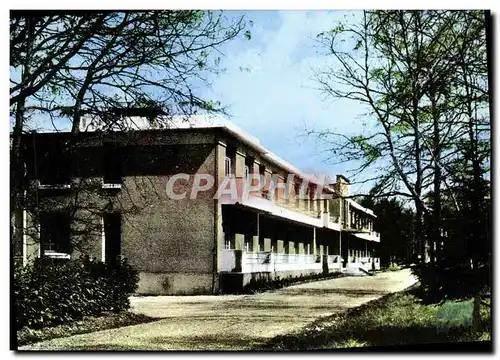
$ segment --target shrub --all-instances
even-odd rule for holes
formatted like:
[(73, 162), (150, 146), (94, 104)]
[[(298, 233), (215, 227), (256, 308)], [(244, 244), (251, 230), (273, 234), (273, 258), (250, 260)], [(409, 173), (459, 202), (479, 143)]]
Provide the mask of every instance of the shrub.
[(343, 276), (339, 273), (330, 273), (326, 274), (322, 273), (314, 273), (310, 274), (295, 276), (290, 275), (285, 278), (280, 278), (279, 276), (274, 279), (268, 278), (263, 278), (256, 280), (252, 280), (247, 284), (243, 288), (242, 293), (249, 294), (262, 291), (274, 290), (289, 286), (299, 282), (320, 280)]
[(389, 271), (396, 271), (401, 270), (401, 268), (398, 264), (394, 263), (390, 263), (389, 267), (388, 268)]
[(18, 329), (26, 326), (32, 328), (39, 328), (81, 319), (85, 316), (102, 314), (109, 311), (118, 312), (128, 309), (130, 305), (128, 298), (137, 288), (138, 274), (125, 260), (110, 265), (84, 258), (77, 260), (66, 260), (40, 259), (25, 267), (16, 266), (14, 270), (14, 294), (17, 325)]

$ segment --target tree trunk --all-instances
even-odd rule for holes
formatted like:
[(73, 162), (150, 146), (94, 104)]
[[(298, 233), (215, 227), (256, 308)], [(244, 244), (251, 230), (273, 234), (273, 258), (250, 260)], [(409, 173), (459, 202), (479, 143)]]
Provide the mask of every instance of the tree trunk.
[(479, 293), (475, 293), (477, 294), (474, 297), (473, 303), (472, 320), (472, 330), (475, 332), (479, 331), (481, 326), (481, 321), (480, 306), (481, 298)]
[(440, 130), (439, 115), (437, 111), (437, 102), (434, 84), (431, 84), (431, 108), (433, 120), (433, 153), (434, 169), (433, 190), (434, 194), (432, 222), (431, 223), (430, 242), (431, 262), (436, 261), (436, 247), (440, 246), (440, 239), (441, 235), (440, 231), (441, 225), (441, 165), (441, 151), (440, 149), (441, 145)]
[[(11, 234), (11, 242), (13, 242), (14, 247), (22, 242), (23, 234), (22, 219), (18, 219), (22, 214), (24, 206), (24, 183), (25, 173), (23, 157), (22, 140), (25, 112), (26, 98), (21, 97), (16, 104), (15, 118), (15, 122), (12, 134), (12, 146), (10, 150), (11, 171), (10, 204), (10, 217), (12, 229), (15, 234)], [(33, 37), (34, 28), (32, 19), (29, 16), (26, 20), (27, 24), (27, 47), (25, 59), (22, 69), (21, 79), (22, 83), (28, 83), (31, 76), (30, 71), (30, 50)]]
[(416, 211), (414, 231), (417, 242), (418, 250), (421, 257), (419, 263), (423, 263), (427, 262), (428, 255), (427, 251), (424, 231), (423, 224), (423, 211), (420, 202), (416, 202)]

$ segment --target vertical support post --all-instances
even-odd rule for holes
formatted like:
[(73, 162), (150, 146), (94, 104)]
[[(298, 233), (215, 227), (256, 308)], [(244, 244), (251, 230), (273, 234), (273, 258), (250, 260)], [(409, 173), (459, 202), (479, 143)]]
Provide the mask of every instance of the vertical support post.
[(257, 214), (257, 221), (256, 223), (257, 227), (257, 231), (258, 247), (257, 252), (260, 252), (260, 241), (261, 243), (260, 236), (260, 217), (258, 211)]
[(316, 243), (316, 229), (317, 228), (313, 227), (313, 241), (312, 245), (313, 249), (312, 254), (315, 255), (317, 254)]
[(105, 262), (106, 240), (105, 235), (105, 231), (104, 216), (101, 216), (101, 261), (104, 262)]

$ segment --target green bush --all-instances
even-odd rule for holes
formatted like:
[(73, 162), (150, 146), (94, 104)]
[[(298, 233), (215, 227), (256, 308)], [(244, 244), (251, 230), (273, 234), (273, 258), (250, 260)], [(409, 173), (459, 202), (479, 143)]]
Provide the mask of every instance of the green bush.
[(396, 271), (401, 270), (401, 266), (397, 265), (399, 264), (394, 263), (390, 263), (389, 267), (388, 268), (389, 271)]
[(108, 311), (118, 312), (128, 309), (130, 305), (128, 298), (137, 288), (138, 274), (125, 259), (112, 265), (87, 259), (73, 260), (63, 260), (43, 259), (26, 266), (16, 266), (14, 270), (14, 295), (18, 330), (25, 326), (35, 329), (81, 319), (85, 316), (91, 315), (96, 316)]
[(322, 273), (317, 273), (315, 274), (310, 274), (295, 276), (290, 275), (285, 278), (277, 277), (274, 279), (268, 278), (264, 278), (253, 280), (253, 279), (247, 284), (243, 288), (242, 293), (247, 294), (263, 291), (273, 290), (278, 289), (292, 285), (299, 282), (308, 281), (320, 280), (338, 277), (343, 275), (339, 273), (330, 273), (326, 274)]
[(443, 259), (438, 262), (420, 264), (412, 268), (412, 272), (418, 279), (421, 285), (422, 293), (420, 295), (426, 302), (433, 303), (442, 301), (443, 299), (466, 300), (474, 296), (475, 293), (489, 293), (489, 287), (485, 285), (490, 283), (490, 271), (489, 267), (485, 266), (472, 269), (469, 263), (447, 259)]

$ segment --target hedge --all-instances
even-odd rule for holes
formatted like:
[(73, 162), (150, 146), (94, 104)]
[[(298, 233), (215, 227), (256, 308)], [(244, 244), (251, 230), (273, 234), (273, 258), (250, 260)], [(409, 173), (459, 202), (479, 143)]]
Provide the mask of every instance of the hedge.
[(268, 278), (253, 279), (247, 284), (243, 287), (242, 294), (250, 294), (258, 292), (278, 289), (299, 283), (303, 282), (324, 280), (328, 279), (341, 277), (344, 276), (342, 273), (312, 273), (314, 274), (309, 274), (297, 276), (290, 275), (287, 277), (282, 278), (278, 276), (274, 279)]
[(40, 259), (24, 267), (18, 265), (14, 269), (14, 290), (15, 310), (18, 330), (26, 326), (35, 329), (82, 319), (85, 316), (97, 316), (107, 312), (119, 312), (130, 308), (129, 297), (137, 289), (138, 279), (138, 272), (130, 266), (126, 260), (122, 260), (112, 265), (84, 258), (77, 260), (66, 260)]

